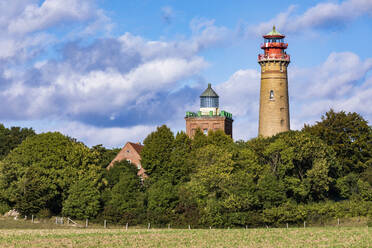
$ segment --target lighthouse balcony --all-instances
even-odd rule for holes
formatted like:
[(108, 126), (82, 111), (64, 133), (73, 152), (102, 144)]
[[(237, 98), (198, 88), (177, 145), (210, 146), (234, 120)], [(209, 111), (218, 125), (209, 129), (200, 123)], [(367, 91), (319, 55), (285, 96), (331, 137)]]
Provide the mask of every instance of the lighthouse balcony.
[(267, 55), (263, 54), (259, 54), (258, 56), (258, 60), (259, 62), (266, 61), (285, 61), (290, 62), (290, 55), (286, 54), (273, 54)]
[(261, 44), (261, 49), (270, 48), (277, 48), (286, 49), (288, 47), (288, 43), (278, 42), (266, 42)]

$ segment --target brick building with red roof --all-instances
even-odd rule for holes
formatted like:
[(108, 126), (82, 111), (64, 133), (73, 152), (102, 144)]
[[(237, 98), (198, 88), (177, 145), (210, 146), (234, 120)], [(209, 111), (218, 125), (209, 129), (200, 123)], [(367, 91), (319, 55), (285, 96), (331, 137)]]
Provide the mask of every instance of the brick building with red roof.
[(141, 162), (141, 158), (140, 154), (143, 147), (144, 146), (139, 143), (137, 143), (127, 142), (125, 145), (107, 167), (106, 169), (109, 169), (113, 167), (115, 162), (119, 162), (125, 160), (126, 160), (137, 167), (138, 171), (137, 175), (141, 177), (142, 179), (147, 178), (145, 171), (142, 167)]

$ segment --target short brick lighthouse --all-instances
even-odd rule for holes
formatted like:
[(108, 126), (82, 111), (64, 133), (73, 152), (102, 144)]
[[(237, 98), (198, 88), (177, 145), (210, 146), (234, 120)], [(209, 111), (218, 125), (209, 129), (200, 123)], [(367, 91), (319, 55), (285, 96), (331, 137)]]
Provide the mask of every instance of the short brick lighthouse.
[(264, 54), (258, 54), (258, 62), (261, 67), (260, 107), (259, 108), (259, 128), (258, 135), (264, 137), (269, 137), (281, 132), (290, 131), (289, 105), (287, 67), (290, 62), (290, 56), (285, 51), (288, 45), (284, 40), (285, 36), (276, 31), (275, 26), (271, 32), (263, 36), (265, 42), (260, 46), (264, 50)]
[(186, 133), (190, 138), (194, 137), (196, 130), (199, 129), (205, 134), (207, 135), (209, 131), (221, 130), (231, 137), (232, 137), (232, 122), (233, 124), (232, 114), (225, 111), (220, 111), (219, 106), (219, 97), (216, 92), (212, 88), (210, 83), (207, 88), (201, 95), (200, 98), (200, 108), (198, 112), (192, 112), (188, 111), (185, 118), (186, 122)]

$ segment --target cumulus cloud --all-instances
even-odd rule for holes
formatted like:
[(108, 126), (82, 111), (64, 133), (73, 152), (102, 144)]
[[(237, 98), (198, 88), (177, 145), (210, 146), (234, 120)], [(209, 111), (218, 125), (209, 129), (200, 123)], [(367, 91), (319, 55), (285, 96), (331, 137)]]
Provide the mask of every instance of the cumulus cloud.
[(127, 141), (138, 142), (143, 142), (147, 135), (153, 131), (155, 131), (157, 126), (153, 125), (136, 125), (129, 127), (99, 127), (75, 121), (68, 121), (59, 119), (54, 121), (46, 120), (29, 121), (25, 122), (19, 122), (14, 125), (28, 126), (32, 126), (37, 133), (48, 132), (60, 132), (65, 135), (75, 138), (79, 141), (83, 141), (86, 145), (91, 146), (102, 144), (107, 147), (112, 148), (121, 148)]
[[(114, 67), (103, 68), (84, 71), (76, 70), (73, 64), (59, 63), (47, 63), (43, 65), (39, 65), (33, 69), (38, 71), (35, 75), (31, 75), (30, 81), (23, 81), (15, 82), (6, 90), (0, 92), (0, 98), (7, 103), (16, 102), (24, 104), (24, 100), (29, 103), (22, 107), (22, 112), (16, 110), (19, 106), (10, 104), (14, 109), (3, 110), (1, 114), (10, 118), (18, 118), (14, 115), (23, 115), (28, 118), (32, 117), (37, 118), (41, 118), (52, 114), (68, 116), (77, 116), (81, 114), (92, 113), (100, 115), (117, 111), (124, 108), (128, 108), (142, 101), (151, 99), (158, 92), (170, 90), (181, 81), (199, 73), (208, 64), (201, 58), (196, 56), (188, 59), (174, 57), (160, 58), (155, 58), (137, 65), (133, 65), (127, 72), (122, 72)], [(36, 85), (32, 79), (38, 80)], [(13, 113), (15, 114), (8, 116), (6, 115)]]
[(331, 53), (322, 65), (311, 68), (300, 69), (296, 68), (290, 70), (289, 79), (290, 77), (290, 86), (291, 102), (293, 103), (297, 118), (301, 119), (306, 118), (309, 120), (315, 119), (319, 119), (319, 116), (330, 108), (333, 108), (338, 110), (355, 111), (365, 114), (367, 118), (371, 118), (367, 105), (362, 105), (357, 108), (357, 104), (351, 104), (368, 92), (367, 86), (369, 81), (365, 79), (368, 75), (368, 72), (372, 70), (372, 57), (363, 61), (356, 54), (349, 52), (342, 52), (340, 53)]
[(234, 116), (241, 117), (250, 116), (254, 116), (258, 109), (257, 103), (259, 98), (260, 74), (257, 70), (249, 69), (244, 70), (239, 70), (232, 75), (227, 81), (217, 86), (216, 90), (219, 92), (221, 105), (225, 110), (229, 112), (234, 113)]
[(45, 29), (55, 25), (61, 22), (83, 21), (94, 17), (97, 13), (92, 1), (90, 0), (45, 0), (40, 7), (36, 1), (27, 4), (25, 3), (22, 13), (15, 18), (10, 20), (8, 27), (9, 32), (14, 33), (28, 33)]
[(88, 146), (92, 146), (104, 143), (105, 146), (110, 147), (122, 147), (125, 143), (129, 141), (136, 142), (142, 142), (146, 137), (149, 133), (156, 130), (156, 126), (137, 125), (135, 126), (125, 128), (123, 127), (98, 127), (77, 122), (68, 122), (61, 126), (56, 128), (55, 130), (75, 138), (79, 140), (83, 140)]
[(328, 2), (318, 4), (308, 9), (300, 15), (295, 15), (296, 6), (292, 5), (284, 12), (280, 13), (272, 19), (255, 26), (249, 26), (247, 31), (254, 34), (261, 35), (271, 29), (274, 24), (284, 33), (296, 33), (318, 28), (331, 28), (343, 26), (348, 22), (357, 18), (365, 14), (372, 14), (372, 2), (368, 0), (345, 0), (340, 3)]
[(72, 29), (66, 37), (80, 36), (83, 34), (90, 34), (100, 29), (108, 30), (111, 26), (110, 20), (105, 14), (103, 10), (98, 8), (92, 0), (45, 0), (40, 4), (40, 0), (13, 0), (11, 1), (4, 1), (0, 2), (0, 27), (2, 31), (2, 35), (0, 38), (0, 59), (7, 60), (25, 61), (38, 55), (49, 46), (61, 42), (50, 30), (51, 28), (62, 27), (65, 25), (71, 25), (76, 24), (76, 27), (83, 23), (85, 24), (83, 28)]
[[(10, 107), (0, 110), (0, 114), (2, 118), (17, 120), (27, 119), (62, 118), (78, 121), (91, 125), (104, 126), (122, 126), (127, 127), (142, 124), (164, 123), (173, 118), (183, 119), (185, 105), (189, 102), (194, 102), (200, 92), (199, 85), (200, 74), (209, 64), (198, 54), (201, 50), (218, 42), (223, 38), (223, 32), (216, 32), (225, 28), (214, 27), (213, 20), (193, 25), (198, 25), (193, 31), (193, 35), (188, 39), (172, 41), (149, 40), (127, 33), (117, 38), (103, 38), (86, 45), (75, 42), (68, 43), (61, 48), (61, 58), (57, 60), (53, 59), (38, 61), (31, 67), (27, 69), (11, 69), (3, 72), (3, 80), (9, 82), (4, 90), (0, 92), (0, 100)], [(185, 81), (191, 81), (197, 84), (194, 88), (185, 86)], [(209, 33), (217, 33), (207, 40), (203, 36)]]

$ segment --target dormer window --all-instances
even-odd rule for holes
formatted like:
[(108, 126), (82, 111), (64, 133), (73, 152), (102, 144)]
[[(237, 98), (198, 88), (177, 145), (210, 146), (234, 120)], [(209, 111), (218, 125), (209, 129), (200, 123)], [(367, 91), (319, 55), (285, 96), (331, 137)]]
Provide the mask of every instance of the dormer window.
[(270, 90), (270, 93), (269, 100), (274, 100), (274, 91), (272, 90)]

